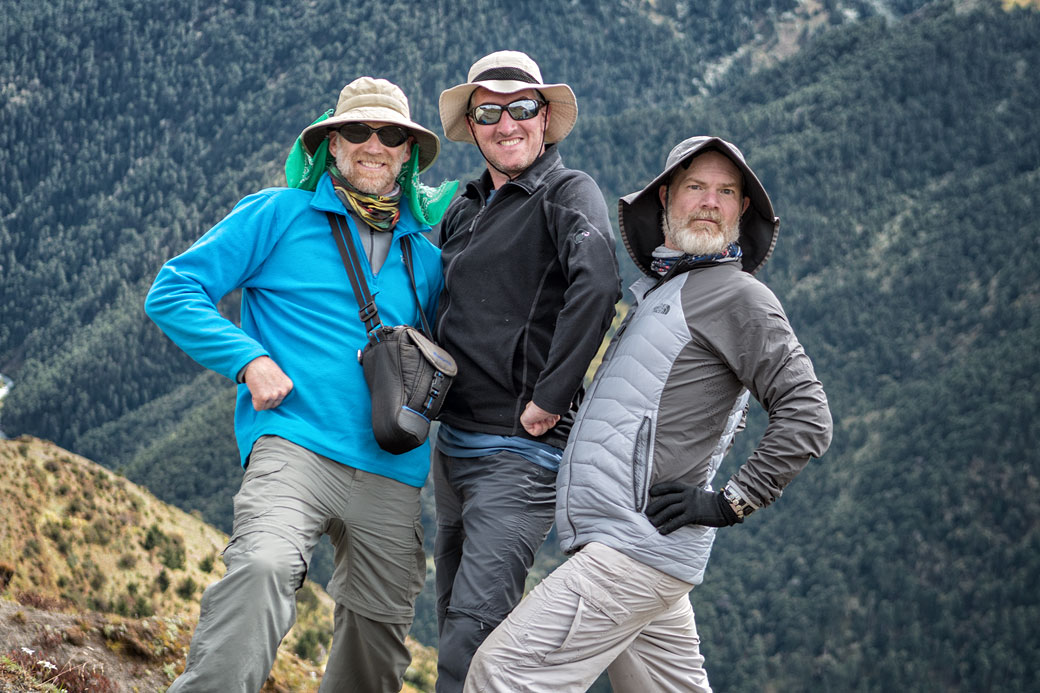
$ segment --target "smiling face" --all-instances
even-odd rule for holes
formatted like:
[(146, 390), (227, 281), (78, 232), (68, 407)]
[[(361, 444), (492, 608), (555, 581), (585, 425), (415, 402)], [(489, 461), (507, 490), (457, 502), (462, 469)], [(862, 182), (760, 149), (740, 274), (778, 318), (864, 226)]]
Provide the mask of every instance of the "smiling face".
[(738, 238), (740, 217), (750, 204), (750, 199), (741, 196), (741, 173), (735, 164), (723, 154), (709, 151), (694, 158), (686, 170), (679, 169), (675, 172), (669, 185), (662, 185), (658, 192), (665, 211), (665, 246), (693, 255), (703, 255), (719, 253)]
[[(504, 111), (497, 123), (486, 125), (476, 124), (467, 114), (467, 124), (477, 144), (488, 163), (488, 169), (496, 188), (525, 171), (544, 151), (544, 132), (550, 117), (550, 107), (545, 104), (534, 118), (517, 121)], [(535, 90), (525, 90), (508, 94), (499, 94), (479, 86), (473, 93), (470, 102), (470, 107), (486, 104), (506, 105), (520, 99), (528, 98), (543, 101)]]
[[(378, 195), (386, 195), (393, 191), (397, 177), (410, 154), (413, 138), (398, 147), (387, 147), (380, 142), (378, 136), (374, 133), (364, 142), (356, 144), (350, 142), (333, 130), (329, 136), (329, 151), (335, 159), (336, 166), (350, 184), (363, 193)], [(388, 124), (373, 121), (365, 123), (374, 129)]]

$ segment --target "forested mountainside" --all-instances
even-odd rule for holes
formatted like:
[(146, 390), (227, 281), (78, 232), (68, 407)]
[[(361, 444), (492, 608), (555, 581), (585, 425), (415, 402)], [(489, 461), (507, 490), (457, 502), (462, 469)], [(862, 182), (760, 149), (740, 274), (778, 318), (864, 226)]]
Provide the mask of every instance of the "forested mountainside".
[[(561, 147), (565, 160), (593, 174), (611, 205), (656, 174), (672, 144), (691, 134), (714, 133), (738, 143), (769, 190), (782, 221), (779, 248), (761, 276), (781, 298), (829, 394), (836, 423), (834, 446), (799, 478), (776, 506), (721, 534), (704, 584), (692, 593), (712, 681), (719, 690), (1034, 690), (1037, 685), (1040, 550), (1036, 405), (1040, 390), (1038, 236), (1040, 13), (1035, 2), (682, 2), (562, 3), (549, 14), (535, 2), (309, 4), (160, 2), (146, 5), (114, 0), (12, 7), (0, 29), (0, 152), (0, 371), (15, 380), (1, 413), (5, 433), (42, 435), (114, 469), (226, 530), (230, 523), (230, 495), (239, 477), (230, 431), (231, 386), (182, 357), (141, 313), (143, 295), (162, 260), (185, 247), (250, 190), (280, 182), (281, 163), (294, 137), (358, 73), (387, 76), (406, 88), (416, 118), (440, 132), (435, 96), (462, 79), (473, 58), (500, 47), (526, 50), (540, 62), (546, 79), (570, 82), (582, 108), (578, 126)], [(448, 143), (427, 179), (466, 178), (480, 170), (472, 148)], [(727, 476), (751, 449), (763, 424), (759, 413), (721, 471)], [(414, 633), (433, 645), (432, 613), (425, 593)], [(543, 575), (560, 558), (550, 545), (535, 573)]]

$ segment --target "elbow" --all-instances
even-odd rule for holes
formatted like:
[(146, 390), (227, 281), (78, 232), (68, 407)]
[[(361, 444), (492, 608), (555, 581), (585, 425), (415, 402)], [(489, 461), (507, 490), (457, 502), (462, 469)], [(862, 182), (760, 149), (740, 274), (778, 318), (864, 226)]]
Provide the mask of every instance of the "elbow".
[(592, 289), (592, 299), (598, 304), (605, 307), (603, 308), (612, 307), (622, 298), (620, 279), (615, 271), (610, 277), (604, 276), (601, 281), (597, 282)]
[(160, 301), (154, 285), (153, 285), (147, 294), (143, 305), (146, 315), (155, 322), (157, 314), (160, 312)]
[(828, 405), (824, 403), (817, 418), (817, 433), (816, 438), (818, 451), (814, 452), (812, 456), (818, 458), (822, 456), (830, 446), (833, 436), (833, 419)]
[(154, 322), (159, 324), (162, 316), (168, 309), (170, 303), (168, 293), (161, 285), (162, 270), (156, 278), (145, 297), (143, 306), (146, 315)]

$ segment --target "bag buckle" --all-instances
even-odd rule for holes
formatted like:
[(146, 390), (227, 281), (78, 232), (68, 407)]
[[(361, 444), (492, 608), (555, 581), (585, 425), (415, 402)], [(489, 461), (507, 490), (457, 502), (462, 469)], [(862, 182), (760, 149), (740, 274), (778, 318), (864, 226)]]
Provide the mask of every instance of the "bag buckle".
[(359, 310), (358, 314), (361, 320), (366, 323), (373, 319), (378, 313), (374, 300), (369, 302)]

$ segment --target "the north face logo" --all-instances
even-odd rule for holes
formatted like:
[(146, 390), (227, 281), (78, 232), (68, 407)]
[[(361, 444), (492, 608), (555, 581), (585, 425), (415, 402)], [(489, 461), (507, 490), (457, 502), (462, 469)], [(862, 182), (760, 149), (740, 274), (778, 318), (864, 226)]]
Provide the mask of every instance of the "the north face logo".
[(653, 308), (653, 313), (663, 314), (667, 314), (670, 309), (670, 304), (659, 304)]

